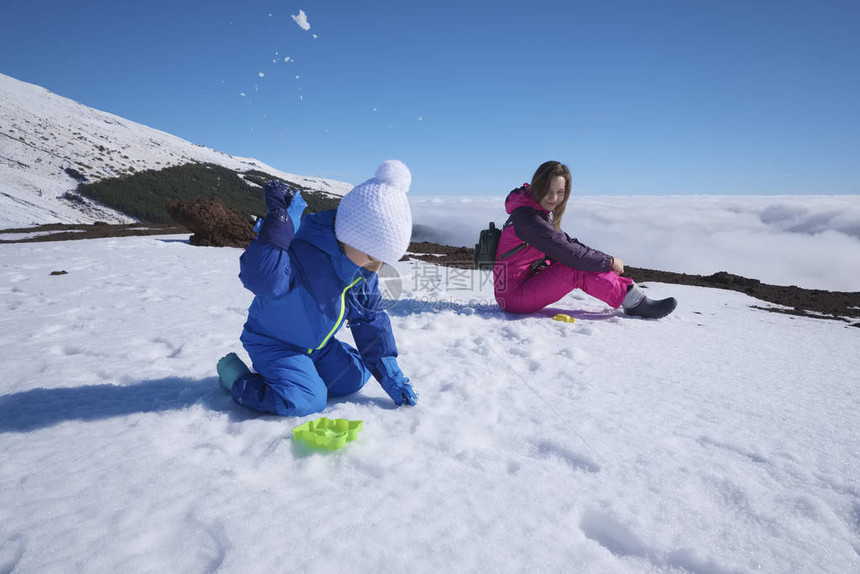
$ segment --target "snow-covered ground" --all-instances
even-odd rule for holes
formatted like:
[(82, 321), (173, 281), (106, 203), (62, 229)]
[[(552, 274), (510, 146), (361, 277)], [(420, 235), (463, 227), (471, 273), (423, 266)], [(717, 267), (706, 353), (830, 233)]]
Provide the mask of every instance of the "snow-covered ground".
[(497, 310), (484, 275), (417, 262), (401, 263), (402, 293), (390, 310), (405, 372), (421, 395), (417, 408), (396, 408), (373, 380), (358, 395), (330, 403), (326, 416), (365, 421), (357, 441), (334, 453), (314, 453), (291, 440), (291, 429), (308, 419), (259, 417), (234, 404), (218, 385), (213, 367), (220, 355), (241, 349), (238, 339), (250, 298), (237, 279), (239, 250), (191, 247), (179, 237), (134, 237), (52, 243), (0, 245), (0, 358), (0, 572), (474, 572), (855, 572), (860, 571), (860, 354), (860, 330), (835, 321), (791, 317), (749, 308), (759, 302), (736, 292), (660, 284), (647, 285), (649, 294), (679, 298), (677, 313), (658, 322), (626, 319), (581, 294), (571, 294), (547, 311), (564, 310), (577, 318), (571, 325), (540, 315), (514, 317)]
[(352, 188), (351, 184), (334, 180), (285, 173), (254, 159), (236, 157), (198, 145), (166, 133), (78, 103), (50, 92), (43, 88), (0, 74), (0, 228), (20, 227), (41, 223), (87, 223), (99, 220), (122, 223), (132, 221), (127, 216), (90, 201), (64, 201), (61, 196), (76, 189), (78, 182), (64, 170), (71, 168), (84, 175), (91, 181), (120, 176), (149, 169), (155, 170), (193, 162), (217, 164), (239, 172), (259, 170), (319, 191), (341, 196)]

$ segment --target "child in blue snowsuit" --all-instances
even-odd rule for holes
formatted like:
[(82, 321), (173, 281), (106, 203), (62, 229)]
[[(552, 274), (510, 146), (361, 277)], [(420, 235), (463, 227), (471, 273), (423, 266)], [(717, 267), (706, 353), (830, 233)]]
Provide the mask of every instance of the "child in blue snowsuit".
[[(259, 412), (288, 416), (301, 416), (324, 410), (328, 397), (339, 397), (359, 391), (372, 374), (397, 405), (415, 405), (418, 396), (398, 366), (396, 345), (387, 313), (381, 307), (377, 272), (383, 263), (393, 263), (403, 256), (410, 241), (412, 221), (406, 194), (412, 179), (408, 168), (396, 159), (379, 165), (375, 177), (359, 185), (345, 195), (337, 209), (300, 217), (306, 205), (300, 193), (275, 180), (265, 186), (265, 199), (268, 212), (258, 234), (240, 258), (240, 281), (255, 295), (240, 339), (253, 362), (254, 373), (232, 352), (218, 362), (219, 381), (237, 403)], [(357, 349), (333, 337), (346, 322), (351, 329)]]

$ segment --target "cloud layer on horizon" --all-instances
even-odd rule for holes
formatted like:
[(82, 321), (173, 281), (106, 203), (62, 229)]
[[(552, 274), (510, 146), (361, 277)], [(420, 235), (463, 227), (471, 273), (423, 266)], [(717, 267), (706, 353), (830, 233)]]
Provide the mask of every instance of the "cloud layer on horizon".
[[(572, 196), (561, 228), (589, 246), (622, 258), (627, 265), (687, 273), (704, 274), (726, 271), (774, 284), (840, 291), (860, 291), (860, 197), (852, 196), (600, 196), (580, 197)], [(474, 246), (480, 230), (493, 220), (501, 228), (507, 217), (503, 207), (504, 197), (416, 197), (409, 197), (412, 205), (417, 238), (455, 245)]]

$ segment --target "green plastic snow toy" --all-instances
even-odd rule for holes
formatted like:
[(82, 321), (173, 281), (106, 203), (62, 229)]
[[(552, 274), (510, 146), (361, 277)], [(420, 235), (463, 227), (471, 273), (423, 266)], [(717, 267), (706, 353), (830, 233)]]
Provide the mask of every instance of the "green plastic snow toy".
[(328, 450), (336, 450), (342, 448), (348, 442), (355, 440), (363, 425), (363, 421), (350, 421), (346, 419), (329, 419), (325, 417), (321, 417), (315, 420), (309, 421), (293, 429), (293, 435), (296, 440), (301, 440), (313, 447)]

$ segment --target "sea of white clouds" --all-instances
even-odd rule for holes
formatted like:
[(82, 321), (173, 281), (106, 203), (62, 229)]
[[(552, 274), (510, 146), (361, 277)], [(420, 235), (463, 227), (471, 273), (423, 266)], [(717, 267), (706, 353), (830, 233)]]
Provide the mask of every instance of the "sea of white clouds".
[[(621, 258), (627, 265), (685, 273), (705, 274), (726, 271), (774, 284), (840, 291), (860, 291), (860, 196), (572, 196), (562, 224), (563, 229), (589, 246)], [(474, 246), (481, 230), (493, 220), (500, 228), (508, 217), (504, 209), (504, 195), (490, 197), (410, 196), (417, 238), (453, 245)]]

